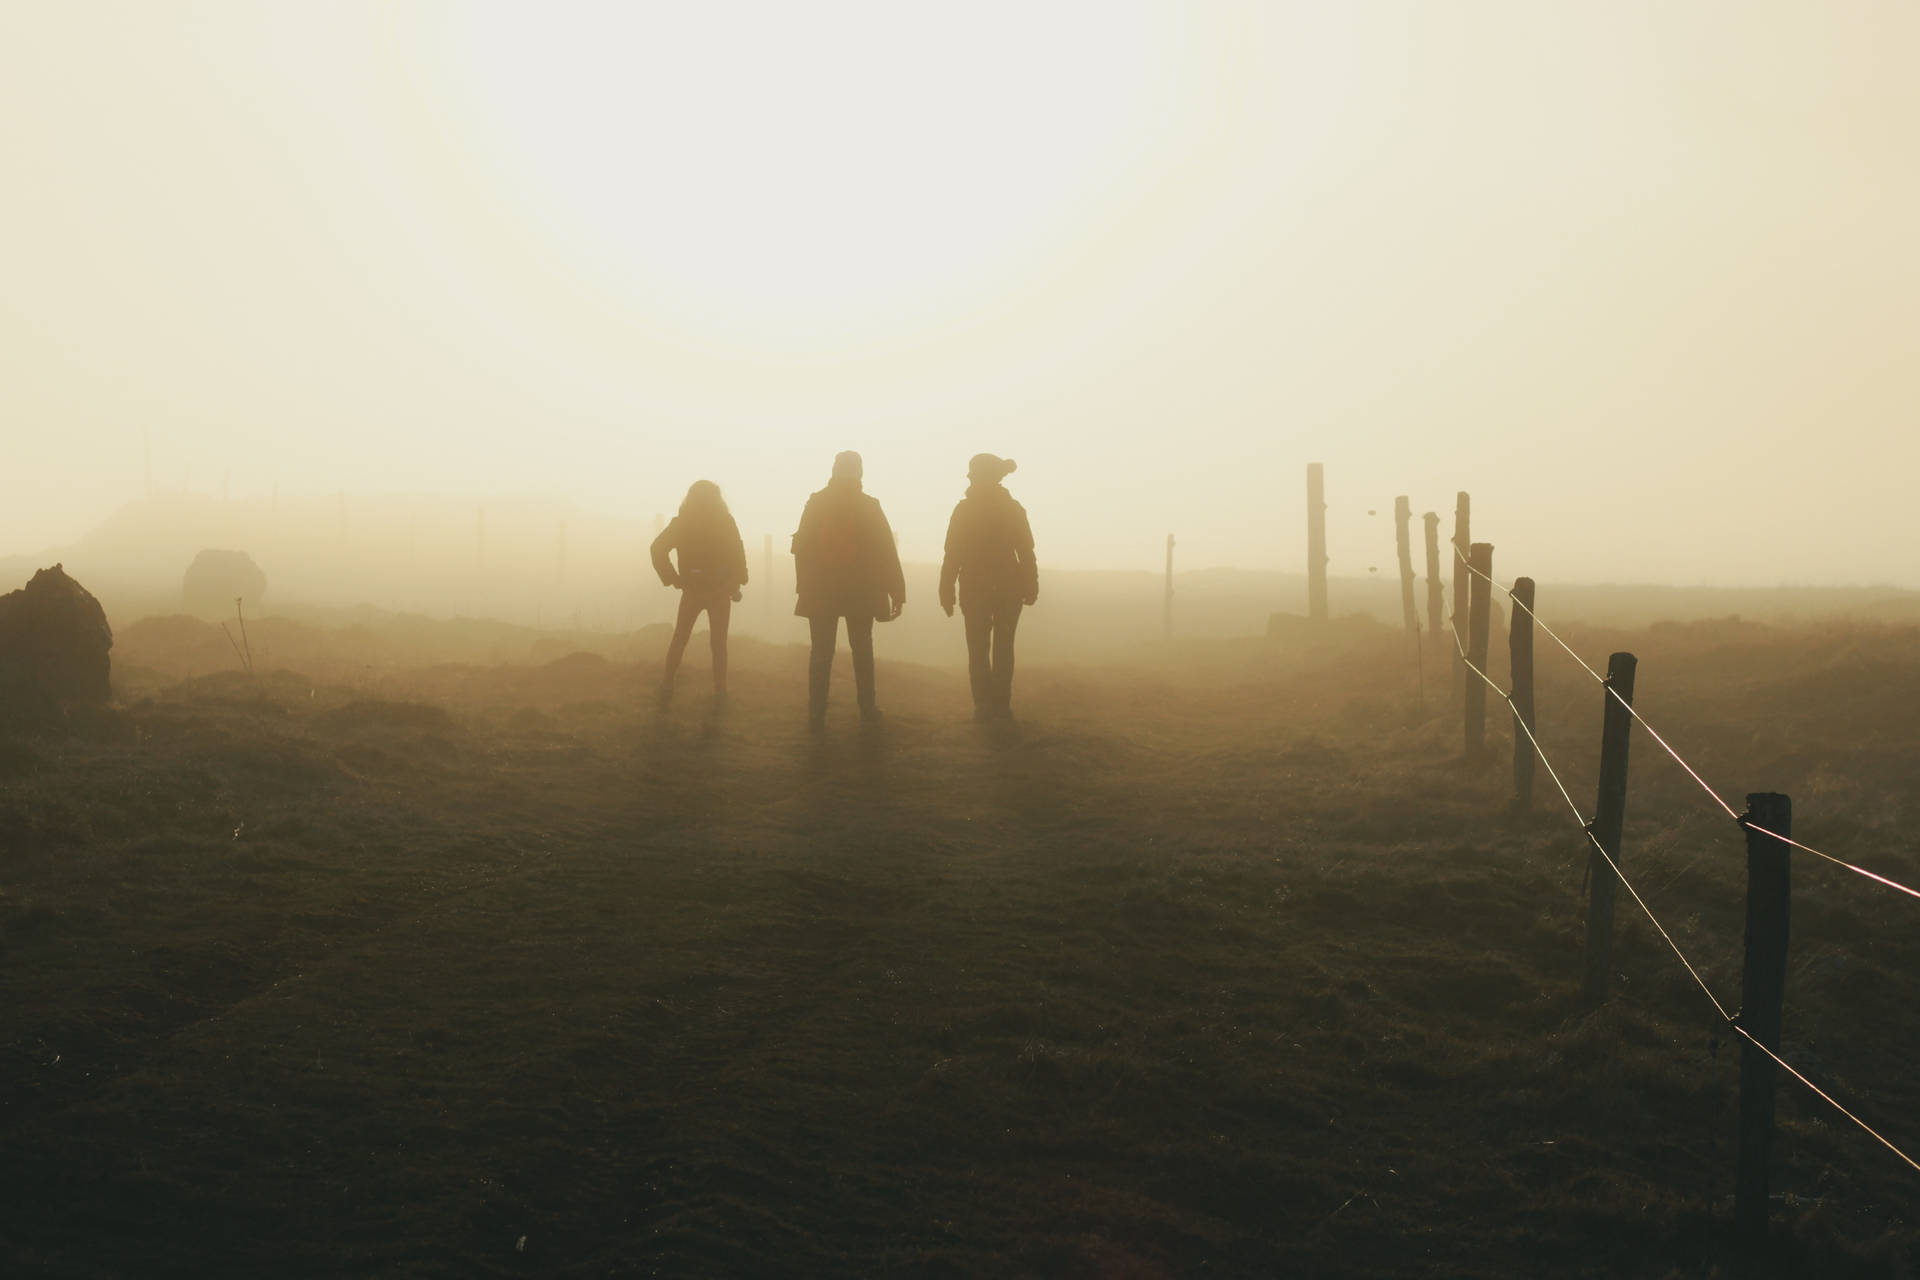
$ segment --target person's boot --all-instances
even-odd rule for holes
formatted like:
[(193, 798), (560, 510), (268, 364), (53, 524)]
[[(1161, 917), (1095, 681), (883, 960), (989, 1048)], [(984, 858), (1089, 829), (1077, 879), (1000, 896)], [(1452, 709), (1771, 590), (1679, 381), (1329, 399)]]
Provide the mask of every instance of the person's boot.
[(884, 715), (873, 702), (862, 703), (859, 709), (859, 714), (862, 721), (868, 724), (878, 724), (884, 720)]
[(824, 733), (826, 726), (826, 709), (824, 703), (810, 703), (808, 713), (808, 728), (810, 733), (817, 735)]
[(987, 723), (995, 718), (995, 709), (987, 703), (976, 703), (973, 710), (973, 720), (977, 723)]
[(664, 712), (669, 708), (674, 692), (674, 683), (672, 678), (663, 679), (656, 693), (656, 703), (657, 709)]

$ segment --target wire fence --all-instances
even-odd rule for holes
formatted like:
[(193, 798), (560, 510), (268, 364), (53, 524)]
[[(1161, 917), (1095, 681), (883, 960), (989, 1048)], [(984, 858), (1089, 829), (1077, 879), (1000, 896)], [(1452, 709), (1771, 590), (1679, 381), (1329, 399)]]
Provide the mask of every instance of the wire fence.
[[(1456, 545), (1455, 559), (1470, 572), (1504, 594), (1567, 654), (1617, 701), (1679, 767), (1684, 770), (1726, 815), (1744, 828), (1751, 828), (1860, 876), (1914, 898), (1920, 899), (1920, 890), (1842, 858), (1825, 852), (1745, 819), (1654, 727), (1634, 705), (1625, 699), (1575, 650), (1539, 618), (1538, 614), (1515, 595), (1511, 587), (1501, 583), (1473, 565)], [(1498, 693), (1498, 686), (1477, 668), (1476, 672)], [(1456, 647), (1459, 643), (1457, 628), (1453, 628)], [(1511, 702), (1511, 694), (1502, 694)]]
[[(1513, 720), (1563, 798), (1592, 848), (1600, 855), (1727, 1026), (1916, 1172), (1920, 1172), (1920, 1163), (1751, 1034), (1718, 997), (1610, 853), (1594, 834), (1592, 821), (1585, 818), (1535, 734), (1515, 708)], [(1537, 615), (1508, 589), (1470, 564), (1456, 545), (1456, 558), (1471, 571), (1502, 591), (1615, 698), (1738, 824), (1816, 855), (1918, 898), (1920, 894), (1905, 886), (1804, 845), (1751, 822), (1733, 810), (1667, 742), (1583, 658), (1540, 621)], [(1514, 693), (1503, 689), (1473, 661), (1460, 637), (1456, 621), (1449, 619), (1449, 630), (1463, 665), (1513, 708)]]

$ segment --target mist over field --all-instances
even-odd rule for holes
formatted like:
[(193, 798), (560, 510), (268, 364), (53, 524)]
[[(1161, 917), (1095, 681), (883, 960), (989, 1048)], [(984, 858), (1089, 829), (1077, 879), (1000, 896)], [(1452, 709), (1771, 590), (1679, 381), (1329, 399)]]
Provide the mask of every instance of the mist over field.
[(80, 2), (0, 7), (0, 590), (0, 1276), (1042, 1276), (1909, 1277), (1920, 1267), (1918, 1078), (1920, 587), (1904, 487), (1920, 463), (1920, 168), (1920, 9), (1873, 3), (1598, 7), (1559, 3), (553, 4)]

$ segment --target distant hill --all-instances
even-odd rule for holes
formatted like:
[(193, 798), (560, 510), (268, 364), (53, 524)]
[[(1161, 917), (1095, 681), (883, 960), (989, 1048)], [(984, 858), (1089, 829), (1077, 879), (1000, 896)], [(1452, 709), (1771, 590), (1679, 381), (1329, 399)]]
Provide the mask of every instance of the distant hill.
[[(623, 634), (671, 619), (678, 597), (658, 584), (647, 559), (651, 522), (613, 520), (542, 500), (474, 500), (440, 496), (223, 501), (198, 495), (162, 495), (132, 503), (71, 546), (0, 560), (0, 591), (22, 584), (36, 568), (59, 561), (101, 599), (115, 625), (180, 612), (181, 577), (195, 553), (206, 547), (246, 549), (264, 569), (270, 585), (263, 601), (247, 602), (249, 616), (277, 615), (336, 626), (354, 608), (435, 618), (490, 619), (538, 629)], [(1835, 620), (1920, 623), (1920, 592), (1888, 587), (1733, 588), (1562, 584), (1539, 585), (1538, 609), (1548, 621), (1628, 628), (1735, 616), (1764, 624)], [(1022, 656), (1042, 660), (1111, 657), (1159, 643), (1163, 629), (1163, 577), (1156, 571), (1076, 571), (1045, 566), (1041, 600), (1021, 621)], [(1265, 634), (1270, 614), (1305, 612), (1304, 574), (1207, 567), (1175, 575), (1174, 630), (1183, 639)], [(937, 565), (908, 565), (909, 606), (903, 619), (881, 630), (881, 645), (895, 658), (943, 662), (964, 658), (959, 623), (942, 617), (936, 603)], [(749, 538), (748, 557), (754, 580), (735, 614), (735, 630), (779, 643), (803, 643), (806, 628), (792, 616), (791, 560), (783, 540), (773, 550), (771, 583), (766, 581), (764, 543)], [(1387, 573), (1330, 581), (1333, 614), (1362, 614), (1393, 627), (1401, 618), (1397, 577)], [(1425, 580), (1417, 589), (1424, 626)]]

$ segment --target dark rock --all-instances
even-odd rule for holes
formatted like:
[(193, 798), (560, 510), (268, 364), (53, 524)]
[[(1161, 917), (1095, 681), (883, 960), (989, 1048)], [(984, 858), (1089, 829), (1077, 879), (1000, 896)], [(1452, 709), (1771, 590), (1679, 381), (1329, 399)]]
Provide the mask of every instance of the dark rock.
[(183, 601), (188, 611), (200, 615), (228, 616), (233, 612), (237, 598), (253, 604), (263, 598), (267, 588), (267, 577), (246, 551), (238, 550), (203, 549), (194, 557), (183, 578)]
[(58, 565), (38, 571), (25, 587), (0, 597), (0, 719), (24, 723), (58, 717), (73, 707), (105, 704), (110, 698), (110, 658), (113, 636), (100, 603)]

